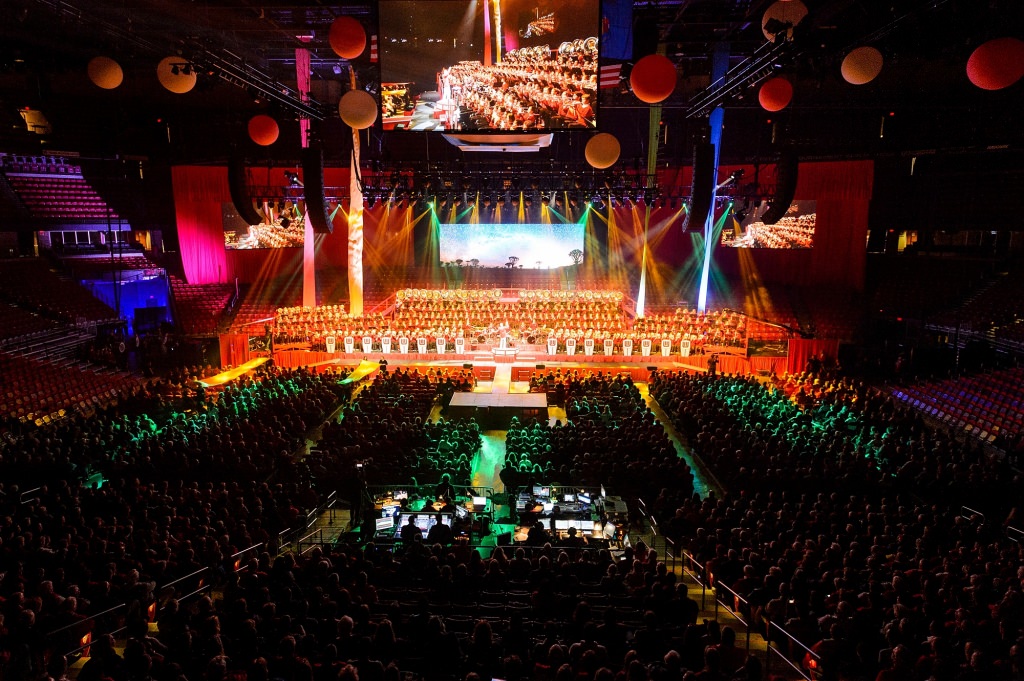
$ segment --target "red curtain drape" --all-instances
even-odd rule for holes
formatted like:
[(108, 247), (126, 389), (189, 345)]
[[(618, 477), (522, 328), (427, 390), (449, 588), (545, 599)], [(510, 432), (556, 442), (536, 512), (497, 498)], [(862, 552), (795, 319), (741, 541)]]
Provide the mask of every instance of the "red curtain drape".
[(787, 370), (791, 373), (798, 373), (804, 370), (809, 359), (823, 353), (826, 357), (836, 359), (840, 341), (827, 339), (791, 339), (789, 343), (789, 354)]
[(185, 276), (187, 281), (192, 284), (209, 284), (229, 281), (230, 274), (225, 254), (222, 209), (221, 202), (199, 201), (185, 201), (178, 199), (175, 203), (180, 252)]
[(248, 336), (245, 334), (224, 334), (219, 337), (221, 362), (221, 368), (226, 369), (232, 367), (236, 367), (250, 360), (249, 351)]

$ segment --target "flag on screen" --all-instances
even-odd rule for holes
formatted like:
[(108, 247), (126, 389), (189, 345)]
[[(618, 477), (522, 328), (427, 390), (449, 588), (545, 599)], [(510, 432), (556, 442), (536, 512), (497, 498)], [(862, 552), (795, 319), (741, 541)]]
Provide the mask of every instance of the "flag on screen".
[(605, 88), (615, 87), (619, 84), (622, 66), (621, 62), (614, 64), (603, 65), (600, 67), (599, 82), (599, 88)]
[(602, 27), (600, 53), (603, 58), (626, 61), (634, 58), (633, 41), (633, 0), (602, 0)]
[(370, 42), (370, 63), (378, 63), (378, 35), (372, 35)]

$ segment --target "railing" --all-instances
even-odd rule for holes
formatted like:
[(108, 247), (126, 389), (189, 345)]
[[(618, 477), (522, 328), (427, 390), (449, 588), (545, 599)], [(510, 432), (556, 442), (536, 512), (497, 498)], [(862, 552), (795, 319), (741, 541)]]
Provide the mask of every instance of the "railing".
[(807, 681), (812, 681), (813, 675), (806, 672), (802, 666), (790, 660), (788, 656), (772, 645), (774, 639), (773, 632), (777, 631), (783, 635), (789, 640), (791, 645), (795, 644), (806, 653), (805, 657), (809, 656), (809, 667), (813, 670), (820, 669), (820, 657), (817, 653), (794, 637), (774, 622), (768, 621), (767, 625), (765, 673), (765, 678), (770, 678), (770, 669), (773, 653), (783, 660), (789, 667)]
[(292, 545), (296, 545), (296, 550), (301, 553), (301, 543), (309, 536), (314, 533), (304, 534), (315, 524), (321, 515), (325, 513), (329, 513), (328, 525), (333, 525), (335, 518), (335, 510), (338, 500), (336, 491), (332, 491), (324, 502), (306, 513), (299, 525), (285, 529), (278, 533), (277, 540), (276, 554), (280, 555), (291, 549)]
[(245, 570), (247, 567), (244, 563), (249, 554), (264, 546), (262, 542), (239, 551), (231, 555), (230, 558), (232, 570), (237, 573)]
[[(706, 597), (710, 587), (714, 597), (714, 618), (717, 623), (722, 610), (728, 612), (733, 618), (744, 626), (746, 634), (746, 652), (750, 655), (751, 636), (758, 629), (747, 600), (725, 584), (715, 582), (713, 574), (691, 554), (687, 551), (678, 549), (675, 543), (669, 537), (662, 537), (665, 557), (671, 561), (673, 572), (678, 564), (685, 577), (701, 588), (701, 611), (707, 608)], [(790, 648), (796, 646), (810, 656), (812, 670), (817, 668), (820, 663), (820, 656), (778, 624), (767, 620), (764, 637), (766, 643), (765, 676), (768, 677), (772, 656), (778, 656), (798, 674), (807, 681), (812, 679), (799, 663), (793, 661), (772, 643), (775, 639), (773, 632), (777, 632), (790, 641)], [(1024, 541), (1024, 531), (1014, 529), (1019, 535)]]
[(985, 514), (967, 506), (962, 506), (960, 512), (960, 517), (966, 520), (970, 520), (973, 518), (980, 518), (981, 523), (985, 525), (986, 519)]
[[(79, 645), (64, 652), (64, 656), (70, 656), (88, 649), (93, 639), (93, 634), (100, 626), (100, 622), (109, 615), (127, 607), (127, 603), (122, 603), (85, 618), (49, 632), (46, 636), (46, 640), (54, 640), (54, 637), (58, 637), (54, 644), (60, 645), (61, 634), (74, 636), (73, 642)], [(115, 634), (119, 632), (125, 628), (122, 626), (105, 632)]]
[(1024, 530), (1022, 530), (1013, 526), (1007, 526), (1005, 529), (1006, 534), (1009, 539), (1019, 544), (1024, 543)]

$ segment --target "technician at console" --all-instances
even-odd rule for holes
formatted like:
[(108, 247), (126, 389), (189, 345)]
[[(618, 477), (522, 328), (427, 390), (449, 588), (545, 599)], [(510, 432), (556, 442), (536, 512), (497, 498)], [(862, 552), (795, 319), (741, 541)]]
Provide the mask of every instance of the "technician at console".
[(439, 544), (443, 546), (451, 545), (453, 538), (453, 533), (451, 527), (443, 523), (443, 515), (439, 513), (435, 515), (435, 523), (430, 529), (427, 536), (427, 543), (430, 545)]

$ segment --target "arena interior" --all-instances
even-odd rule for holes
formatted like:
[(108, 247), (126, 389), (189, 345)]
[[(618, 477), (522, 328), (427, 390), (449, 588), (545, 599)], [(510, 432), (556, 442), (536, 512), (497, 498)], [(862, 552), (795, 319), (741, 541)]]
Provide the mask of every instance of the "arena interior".
[(0, 7), (0, 589), (0, 681), (768, 681), (1010, 681), (1024, 679), (1024, 482), (1024, 298), (1024, 8), (1018, 0), (382, 0), (261, 4), (247, 0), (6, 0)]

